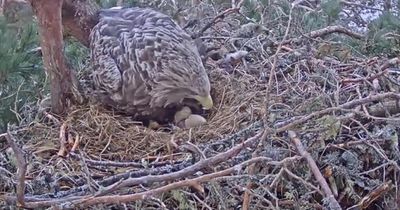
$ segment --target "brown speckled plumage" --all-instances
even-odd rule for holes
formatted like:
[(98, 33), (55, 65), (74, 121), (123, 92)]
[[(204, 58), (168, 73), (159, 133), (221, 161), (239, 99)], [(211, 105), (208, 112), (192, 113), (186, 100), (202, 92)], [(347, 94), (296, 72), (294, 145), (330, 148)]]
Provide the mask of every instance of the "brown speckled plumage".
[(104, 104), (136, 116), (148, 116), (155, 115), (159, 117), (160, 113), (165, 112), (165, 108), (170, 108), (181, 104), (184, 99), (192, 99), (196, 96), (207, 97), (210, 93), (210, 83), (197, 49), (189, 35), (184, 31), (168, 16), (154, 10), (146, 8), (122, 8), (101, 10), (99, 14), (99, 22), (92, 30), (90, 37), (91, 59), (93, 66), (92, 74), (97, 97)]

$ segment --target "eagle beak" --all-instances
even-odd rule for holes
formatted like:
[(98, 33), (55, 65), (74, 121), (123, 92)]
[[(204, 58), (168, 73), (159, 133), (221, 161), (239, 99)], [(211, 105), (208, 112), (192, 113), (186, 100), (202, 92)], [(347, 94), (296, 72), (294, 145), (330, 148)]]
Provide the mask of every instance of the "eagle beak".
[(210, 94), (205, 97), (203, 96), (195, 96), (195, 98), (202, 106), (204, 110), (208, 110), (212, 108), (213, 105), (213, 101)]

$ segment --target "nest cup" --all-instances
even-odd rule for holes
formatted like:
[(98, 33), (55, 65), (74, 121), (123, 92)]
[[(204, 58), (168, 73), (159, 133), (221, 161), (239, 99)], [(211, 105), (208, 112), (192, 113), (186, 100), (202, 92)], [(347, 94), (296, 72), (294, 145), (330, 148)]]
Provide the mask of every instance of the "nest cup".
[[(202, 126), (190, 129), (176, 129), (172, 131), (152, 130), (133, 120), (128, 116), (116, 114), (100, 105), (89, 102), (83, 105), (71, 107), (66, 117), (60, 118), (60, 122), (67, 124), (67, 132), (72, 139), (79, 139), (79, 149), (93, 158), (100, 159), (127, 161), (166, 155), (170, 153), (168, 145), (171, 140), (178, 144), (188, 141), (194, 144), (203, 143), (220, 139), (227, 135), (234, 133), (248, 125), (253, 121), (261, 118), (263, 99), (263, 85), (257, 83), (257, 79), (250, 75), (234, 76), (226, 72), (211, 61), (206, 65), (212, 87), (211, 94), (214, 101), (214, 106), (206, 117), (207, 123)], [(27, 143), (39, 148), (41, 144), (51, 148), (35, 153), (45, 158), (56, 154), (60, 145), (60, 128), (51, 123), (36, 123), (30, 128), (31, 140)]]

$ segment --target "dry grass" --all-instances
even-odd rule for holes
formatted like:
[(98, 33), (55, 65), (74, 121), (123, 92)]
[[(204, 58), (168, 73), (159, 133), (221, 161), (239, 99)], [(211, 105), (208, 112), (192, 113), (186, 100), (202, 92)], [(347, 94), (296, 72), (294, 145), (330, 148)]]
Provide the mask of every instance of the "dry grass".
[[(218, 139), (227, 135), (232, 134), (249, 125), (251, 121), (259, 120), (262, 115), (263, 91), (263, 86), (257, 83), (256, 79), (250, 75), (236, 78), (213, 66), (210, 70), (210, 75), (212, 83), (212, 96), (215, 102), (215, 106), (210, 112), (207, 117), (208, 123), (201, 127), (190, 130), (177, 128), (170, 132), (153, 130), (141, 125), (141, 122), (135, 122), (128, 116), (114, 114), (109, 110), (97, 105), (89, 104), (81, 106), (73, 106), (66, 116), (61, 118), (60, 121), (68, 125), (68, 129), (74, 136), (79, 135), (80, 141), (80, 149), (91, 156), (101, 159), (116, 160), (135, 160), (151, 156), (164, 155), (168, 153), (167, 147), (172, 139), (177, 143), (189, 140), (194, 144), (205, 143), (213, 139)], [(53, 154), (45, 154), (48, 155), (54, 155), (60, 145), (59, 136), (60, 130), (51, 124), (38, 123), (30, 127), (32, 138), (27, 144), (52, 144), (54, 147)]]

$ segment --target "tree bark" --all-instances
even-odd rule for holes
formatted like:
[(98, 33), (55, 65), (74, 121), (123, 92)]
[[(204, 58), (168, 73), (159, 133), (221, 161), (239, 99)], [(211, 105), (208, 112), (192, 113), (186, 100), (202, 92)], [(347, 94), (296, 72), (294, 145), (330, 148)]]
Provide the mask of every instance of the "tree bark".
[[(78, 81), (74, 72), (67, 66), (63, 51), (63, 39), (64, 35), (74, 36), (80, 42), (87, 47), (89, 47), (89, 37), (90, 31), (97, 22), (97, 13), (100, 8), (94, 0), (7, 0), (3, 0), (1, 5), (3, 10), (13, 15), (16, 11), (11, 8), (24, 8), (24, 4), (32, 6), (28, 10), (32, 9), (33, 13), (37, 17), (44, 68), (50, 78), (51, 105), (52, 111), (57, 114), (61, 114), (65, 112), (68, 106), (68, 101), (77, 102), (82, 102), (82, 97), (78, 90)], [(15, 5), (11, 6), (5, 7), (8, 5)], [(19, 20), (19, 15), (16, 19)]]
[(77, 80), (73, 71), (72, 71), (67, 67), (63, 51), (63, 32), (61, 15), (63, 0), (29, 0), (38, 21), (39, 30), (39, 34), (41, 38), (40, 42), (43, 56), (44, 67), (50, 78), (51, 106), (53, 112), (57, 114), (63, 114), (68, 106), (68, 99), (73, 99), (77, 92)]

